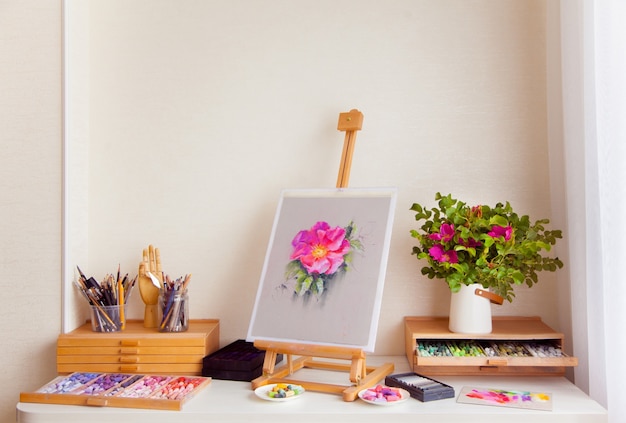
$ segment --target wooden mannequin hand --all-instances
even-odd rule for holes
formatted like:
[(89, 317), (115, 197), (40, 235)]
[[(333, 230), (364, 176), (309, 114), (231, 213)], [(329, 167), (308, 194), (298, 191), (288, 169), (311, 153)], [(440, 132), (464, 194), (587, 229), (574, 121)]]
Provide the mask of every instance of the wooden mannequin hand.
[(148, 248), (143, 250), (143, 257), (142, 261), (139, 265), (138, 274), (138, 283), (142, 300), (146, 306), (144, 316), (144, 327), (157, 327), (157, 306), (160, 290), (160, 288), (156, 287), (148, 273), (150, 273), (159, 280), (161, 287), (163, 286), (163, 278), (160, 254), (159, 249), (150, 245)]

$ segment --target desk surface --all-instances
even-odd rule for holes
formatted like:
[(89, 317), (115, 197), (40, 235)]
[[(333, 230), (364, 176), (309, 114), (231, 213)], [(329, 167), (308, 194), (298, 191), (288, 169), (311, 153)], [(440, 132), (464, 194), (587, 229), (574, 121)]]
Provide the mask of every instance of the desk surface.
[[(87, 422), (92, 423), (117, 421), (121, 423), (125, 421), (136, 423), (185, 422), (261, 422), (275, 423), (279, 421), (318, 422), (357, 422), (362, 423), (387, 421), (415, 423), (416, 419), (431, 418), (439, 423), (456, 423), (460, 421), (503, 422), (511, 423), (524, 422), (608, 422), (607, 411), (565, 378), (557, 377), (462, 376), (442, 376), (434, 378), (454, 387), (457, 397), (463, 386), (516, 390), (540, 391), (553, 394), (553, 411), (542, 411), (463, 404), (457, 403), (455, 398), (423, 403), (413, 399), (396, 405), (384, 407), (368, 404), (358, 399), (353, 402), (346, 402), (338, 395), (307, 391), (300, 399), (286, 402), (269, 402), (256, 397), (249, 382), (214, 380), (204, 389), (186, 403), (181, 411), (165, 411), (125, 408), (76, 406), (24, 403), (17, 403), (17, 423), (62, 422)], [(317, 380), (332, 383), (346, 384), (348, 374), (307, 369), (297, 372), (297, 378), (303, 380)], [(368, 356), (366, 364), (375, 366), (387, 362), (394, 362), (395, 368), (394, 373), (409, 372), (410, 368), (404, 356), (385, 357), (381, 356)]]

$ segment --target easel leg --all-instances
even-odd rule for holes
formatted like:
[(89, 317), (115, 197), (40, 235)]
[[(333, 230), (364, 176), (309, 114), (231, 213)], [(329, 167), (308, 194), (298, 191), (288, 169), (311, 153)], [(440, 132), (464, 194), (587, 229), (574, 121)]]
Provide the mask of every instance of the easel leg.
[[(282, 382), (284, 378), (291, 375), (297, 371), (305, 367), (306, 361), (310, 358), (306, 357), (301, 357), (292, 361), (290, 353), (287, 357), (288, 363), (277, 369), (275, 369), (272, 365), (271, 372), (267, 371), (264, 363), (264, 374), (251, 382), (253, 390), (259, 387), (272, 383)], [(267, 355), (270, 351), (266, 351)]]
[(274, 371), (275, 366), (277, 357), (277, 352), (272, 350), (269, 350), (265, 352), (265, 356), (263, 365), (263, 369), (264, 373), (268, 374), (272, 374)]
[(394, 369), (393, 363), (386, 363), (382, 365), (377, 367), (365, 376), (361, 381), (360, 385), (353, 386), (348, 388), (343, 391), (343, 397), (344, 401), (354, 401), (357, 397), (359, 391), (372, 387), (386, 376), (392, 373)]

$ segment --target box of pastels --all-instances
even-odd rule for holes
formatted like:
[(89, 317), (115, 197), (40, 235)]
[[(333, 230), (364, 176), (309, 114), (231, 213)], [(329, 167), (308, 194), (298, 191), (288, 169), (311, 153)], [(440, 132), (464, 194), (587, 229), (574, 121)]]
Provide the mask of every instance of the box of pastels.
[(529, 376), (564, 376), (567, 367), (575, 367), (579, 361), (565, 353), (565, 338), (563, 334), (555, 331), (545, 324), (538, 316), (493, 316), (492, 321), (492, 332), (484, 334), (473, 334), (453, 333), (448, 329), (448, 317), (414, 316), (406, 316), (405, 321), (405, 351), (413, 372), (428, 376), (453, 375), (488, 375)]
[(385, 383), (387, 386), (405, 389), (410, 393), (411, 397), (423, 402), (445, 399), (455, 397), (455, 392), (453, 387), (443, 383), (416, 373), (412, 373), (393, 374), (385, 377)]
[(69, 375), (58, 377), (34, 392), (20, 393), (20, 402), (74, 405), (106, 406), (128, 408), (142, 408), (168, 410), (181, 410), (183, 404), (211, 382), (210, 378), (194, 376), (176, 376), (111, 373), (77, 372)]

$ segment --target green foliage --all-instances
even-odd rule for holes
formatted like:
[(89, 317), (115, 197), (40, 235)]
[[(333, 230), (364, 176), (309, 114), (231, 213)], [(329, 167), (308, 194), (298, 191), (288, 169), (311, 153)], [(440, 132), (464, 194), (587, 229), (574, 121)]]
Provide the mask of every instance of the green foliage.
[(422, 223), (418, 230), (412, 229), (409, 234), (419, 242), (412, 249), (412, 253), (420, 260), (426, 260), (429, 264), (421, 269), (421, 273), (431, 279), (444, 279), (452, 292), (458, 292), (462, 283), (467, 285), (478, 283), (511, 302), (514, 297), (514, 286), (524, 284), (531, 287), (538, 282), (538, 271), (555, 271), (563, 266), (562, 261), (547, 254), (562, 236), (561, 230), (546, 230), (549, 219), (541, 219), (532, 223), (528, 215), (518, 216), (509, 203), (498, 203), (493, 207), (483, 205), (470, 207), (465, 203), (453, 198), (449, 193), (446, 197), (437, 192), (435, 199), (438, 203), (438, 207), (427, 209), (415, 202), (410, 209), (415, 212), (415, 220)]

